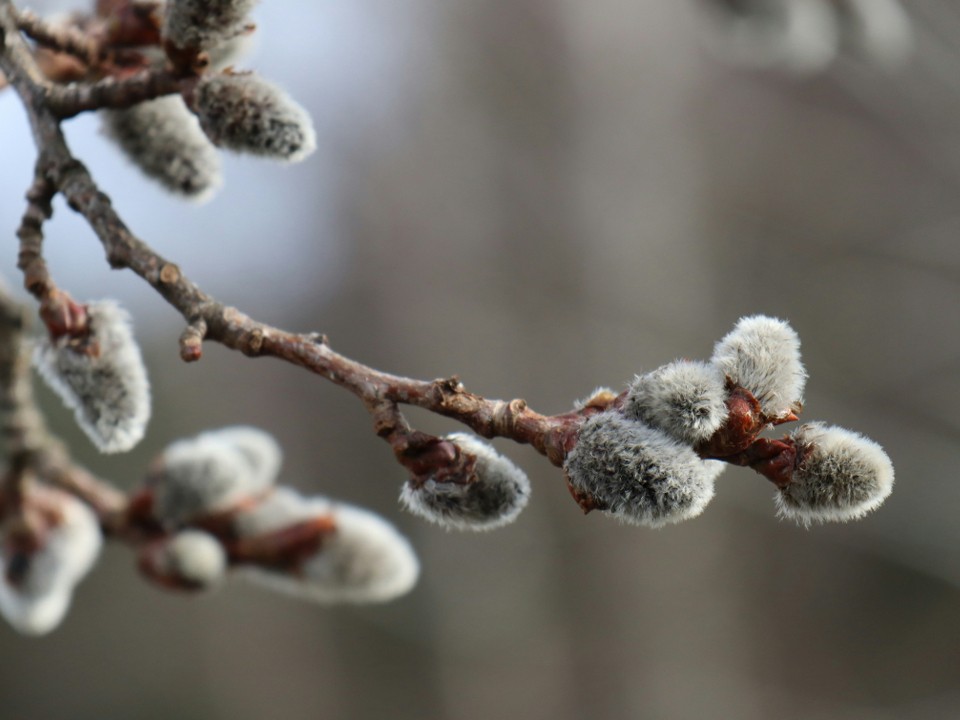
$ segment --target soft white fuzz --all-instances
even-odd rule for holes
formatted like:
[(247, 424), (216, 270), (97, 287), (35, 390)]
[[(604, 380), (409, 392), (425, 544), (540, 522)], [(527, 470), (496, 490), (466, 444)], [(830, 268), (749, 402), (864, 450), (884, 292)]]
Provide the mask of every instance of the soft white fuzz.
[(163, 35), (175, 45), (182, 48), (196, 48), (204, 50), (219, 46), (242, 33), (249, 21), (248, 16), (257, 0), (167, 0), (164, 9)]
[(715, 366), (707, 363), (679, 360), (663, 366), (652, 372), (636, 377), (629, 387), (624, 409), (624, 414), (665, 432), (678, 441), (693, 444), (707, 439), (719, 429), (728, 416), (724, 374)]
[(758, 400), (764, 413), (772, 419), (786, 415), (801, 404), (807, 375), (800, 358), (800, 339), (787, 322), (770, 317), (757, 315), (739, 319), (732, 331), (716, 344), (711, 360), (726, 376), (752, 393)]
[(204, 134), (196, 117), (188, 110), (179, 96), (164, 96), (123, 110), (105, 110), (100, 113), (104, 133), (120, 147), (131, 161), (147, 176), (156, 180), (169, 191), (201, 202), (210, 198), (222, 182), (219, 156), (216, 149)]
[(722, 469), (722, 463), (702, 461), (688, 446), (678, 442), (663, 432), (610, 410), (588, 418), (581, 427), (577, 443), (566, 459), (564, 466), (569, 482), (581, 496), (592, 499), (603, 512), (633, 524), (656, 527), (693, 518), (700, 514), (713, 497), (714, 480)]
[(37, 344), (34, 355), (35, 367), (52, 390), (58, 394), (66, 406), (74, 410), (77, 423), (101, 452), (114, 453), (130, 450), (143, 438), (151, 411), (150, 389), (146, 369), (138, 346), (134, 338), (128, 313), (112, 300), (101, 300), (87, 304), (90, 337), (85, 347), (97, 347), (94, 352), (81, 350), (66, 336), (54, 341), (45, 336)]
[(154, 494), (154, 513), (167, 527), (179, 527), (198, 517), (229, 510), (242, 501), (263, 494), (276, 479), (271, 466), (252, 462), (250, 454), (240, 451), (236, 445), (212, 431), (193, 438), (176, 441), (167, 447), (156, 464), (150, 479)]
[(892, 491), (894, 480), (894, 469), (888, 456), (877, 443), (857, 433), (838, 427), (828, 427), (818, 422), (800, 426), (791, 436), (798, 445), (799, 461), (790, 483), (779, 491), (775, 497), (779, 514), (808, 526), (813, 522), (845, 521), (858, 519), (880, 506)]
[(224, 72), (219, 74), (204, 75), (195, 87), (192, 106), (205, 133), (217, 145), (238, 152), (244, 152), (289, 162), (300, 162), (316, 149), (316, 137), (310, 115), (282, 90), (253, 74)]
[(419, 573), (419, 563), (409, 542), (389, 523), (378, 515), (356, 507), (322, 498), (300, 498), (292, 491), (278, 488), (256, 508), (238, 518), (238, 528), (242, 534), (273, 531), (314, 517), (331, 517), (335, 525), (334, 531), (324, 539), (319, 550), (293, 572), (250, 566), (243, 568), (243, 574), (251, 580), (290, 595), (323, 603), (362, 603), (387, 601), (409, 592), (416, 583)]
[(455, 443), (465, 452), (476, 456), (475, 476), (467, 482), (438, 482), (431, 478), (415, 486), (412, 480), (404, 484), (400, 497), (401, 504), (412, 513), (446, 528), (460, 530), (491, 530), (513, 522), (528, 503), (531, 492), (530, 482), (526, 474), (489, 444), (467, 433), (454, 433), (447, 436), (447, 440)]
[(0, 550), (0, 612), (16, 631), (28, 635), (40, 635), (50, 632), (59, 625), (69, 608), (74, 588), (90, 570), (98, 557), (102, 546), (102, 538), (99, 523), (93, 512), (84, 504), (72, 496), (56, 490), (35, 486), (31, 492), (42, 493), (56, 503), (59, 523), (47, 530), (43, 546), (27, 557), (17, 559), (17, 565), (27, 564), (16, 571), (16, 583), (10, 581), (10, 558), (6, 552)]

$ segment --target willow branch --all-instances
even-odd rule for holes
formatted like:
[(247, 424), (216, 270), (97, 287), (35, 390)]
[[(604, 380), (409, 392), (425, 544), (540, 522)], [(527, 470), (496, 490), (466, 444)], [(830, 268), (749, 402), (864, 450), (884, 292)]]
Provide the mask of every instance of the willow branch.
[[(199, 360), (201, 339), (213, 341), (251, 357), (274, 357), (310, 371), (356, 394), (372, 415), (377, 433), (389, 442), (402, 463), (412, 465), (433, 453), (449, 453), (449, 448), (437, 448), (436, 438), (412, 431), (395, 406), (402, 404), (412, 405), (460, 421), (484, 437), (506, 437), (534, 447), (559, 466), (580, 419), (598, 408), (560, 416), (546, 416), (529, 409), (523, 400), (501, 401), (487, 399), (467, 391), (457, 379), (417, 380), (378, 371), (334, 351), (321, 336), (291, 332), (262, 323), (208, 295), (173, 264), (132, 233), (114, 209), (108, 196), (101, 191), (84, 165), (72, 156), (60, 127), (67, 102), (53, 99), (19, 36), (9, 0), (0, 0), (0, 21), (5, 37), (0, 63), (24, 103), (40, 156), (36, 172), (66, 197), (70, 207), (85, 218), (103, 245), (109, 265), (116, 269), (130, 269), (146, 281), (187, 321), (188, 327), (181, 337), (181, 356), (186, 360)], [(72, 108), (93, 106), (104, 99), (86, 86), (89, 103), (77, 94), (70, 101)], [(152, 92), (168, 81), (174, 85), (185, 81), (154, 74)]]

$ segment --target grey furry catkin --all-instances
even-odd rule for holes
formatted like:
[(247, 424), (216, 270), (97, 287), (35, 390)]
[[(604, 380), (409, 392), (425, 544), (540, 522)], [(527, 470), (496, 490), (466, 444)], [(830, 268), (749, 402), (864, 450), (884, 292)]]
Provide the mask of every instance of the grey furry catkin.
[(663, 366), (652, 372), (637, 377), (629, 386), (623, 409), (624, 414), (661, 430), (680, 442), (693, 444), (707, 439), (719, 429), (728, 415), (724, 374), (715, 366), (707, 363), (679, 360)]
[[(99, 521), (88, 506), (65, 492), (34, 484), (25, 495), (24, 503), (29, 504), (40, 500), (56, 508), (57, 523), (46, 530), (43, 545), (27, 556), (16, 560), (16, 580), (11, 580), (10, 558), (6, 550), (7, 542), (0, 542), (0, 612), (17, 632), (28, 635), (40, 635), (48, 633), (58, 626), (68, 611), (74, 588), (90, 570), (98, 557), (102, 546), (102, 538)], [(0, 525), (0, 540), (4, 540), (4, 528)]]
[(302, 161), (316, 149), (316, 136), (309, 114), (282, 90), (253, 74), (225, 72), (217, 74), (204, 75), (197, 84), (192, 96), (191, 105), (206, 135), (217, 145), (231, 150), (269, 157), (288, 162)]
[(564, 469), (573, 488), (581, 495), (593, 500), (601, 511), (630, 523), (654, 527), (682, 521), (699, 515), (713, 497), (715, 477), (723, 470), (723, 463), (701, 460), (689, 446), (679, 443), (663, 432), (624, 416), (616, 410), (609, 410), (586, 419), (580, 429), (577, 443), (565, 460)]
[(104, 134), (120, 147), (126, 155), (143, 173), (157, 181), (170, 192), (199, 201), (207, 200), (222, 183), (219, 155), (216, 149), (204, 134), (196, 117), (188, 110), (179, 96), (165, 96), (121, 110), (104, 110), (100, 112)]
[(280, 530), (296, 523), (319, 517), (331, 517), (335, 525), (333, 532), (325, 538), (317, 552), (292, 571), (250, 565), (241, 567), (242, 574), (251, 581), (293, 596), (322, 603), (357, 603), (384, 602), (409, 592), (416, 583), (419, 573), (419, 564), (411, 545), (389, 522), (369, 511), (322, 497), (304, 498), (290, 488), (279, 487), (255, 506), (238, 514), (236, 529), (242, 538)]
[(230, 510), (243, 500), (264, 494), (274, 482), (275, 474), (272, 470), (264, 472), (262, 468), (251, 462), (250, 457), (239, 450), (235, 444), (212, 432), (172, 443), (163, 452), (150, 479), (154, 495), (154, 515), (168, 527), (180, 527), (198, 517)]
[(763, 412), (771, 419), (785, 416), (801, 405), (807, 375), (800, 358), (800, 341), (796, 332), (784, 321), (760, 315), (741, 318), (730, 332), (716, 344), (711, 361), (733, 381), (750, 391), (759, 402)]
[(174, 534), (164, 545), (162, 559), (165, 572), (197, 588), (208, 589), (219, 585), (225, 577), (227, 568), (227, 557), (222, 545), (214, 536), (199, 530), (187, 529)]
[(779, 490), (775, 498), (779, 514), (808, 526), (812, 522), (844, 521), (858, 519), (878, 507), (891, 494), (894, 481), (894, 469), (889, 457), (877, 443), (857, 433), (838, 427), (828, 427), (818, 422), (799, 426), (790, 436), (797, 444), (798, 462), (789, 484)]
[(269, 433), (251, 426), (228, 426), (200, 434), (197, 439), (207, 439), (228, 445), (242, 458), (252, 476), (251, 486), (265, 489), (275, 481), (281, 468), (283, 456), (281, 447)]
[(113, 300), (89, 302), (86, 307), (89, 324), (89, 338), (84, 349), (78, 349), (67, 335), (54, 341), (46, 335), (38, 341), (34, 354), (34, 363), (40, 375), (69, 408), (73, 409), (77, 423), (101, 452), (112, 453), (127, 451), (137, 444), (144, 435), (151, 411), (149, 382), (139, 347), (133, 336), (129, 315)]
[(411, 480), (404, 484), (400, 497), (401, 504), (412, 513), (446, 528), (461, 530), (488, 530), (500, 527), (514, 521), (527, 504), (531, 491), (529, 480), (524, 472), (482, 440), (466, 433), (452, 433), (445, 438), (477, 458), (474, 477), (468, 482), (438, 482), (431, 478), (416, 485)]
[(181, 48), (194, 48), (205, 50), (221, 45), (244, 31), (249, 21), (248, 16), (257, 0), (168, 0), (164, 6), (164, 17), (162, 30), (164, 38)]

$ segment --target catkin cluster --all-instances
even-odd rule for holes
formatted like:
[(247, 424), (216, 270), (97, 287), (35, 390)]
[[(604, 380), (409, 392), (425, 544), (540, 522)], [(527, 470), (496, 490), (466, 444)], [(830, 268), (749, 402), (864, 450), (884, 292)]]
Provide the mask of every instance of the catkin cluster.
[(798, 419), (807, 375), (801, 362), (798, 336), (786, 322), (763, 316), (743, 317), (732, 331), (717, 343), (709, 363), (679, 360), (636, 378), (612, 406), (583, 420), (577, 441), (563, 463), (572, 495), (586, 511), (596, 509), (630, 523), (656, 527), (698, 516), (714, 496), (714, 482), (726, 462), (749, 465), (772, 476), (777, 485), (776, 504), (781, 515), (802, 522), (857, 519), (882, 503), (892, 489), (893, 467), (879, 445), (851, 431), (817, 424), (804, 425), (779, 442), (758, 440), (758, 434), (766, 427)]
[(163, 535), (141, 550), (138, 566), (145, 575), (164, 587), (188, 590), (208, 589), (222, 583), (230, 569), (251, 581), (301, 597), (322, 602), (372, 602), (389, 600), (410, 590), (418, 577), (418, 562), (408, 542), (389, 523), (371, 512), (322, 497), (305, 497), (290, 487), (275, 485), (281, 462), (280, 448), (270, 436), (254, 428), (233, 426), (172, 443), (158, 458), (134, 506), (136, 514), (147, 515), (164, 529)]
[[(250, 72), (234, 72), (229, 66), (246, 52), (254, 27), (248, 15), (255, 4), (254, 0), (171, 0), (162, 4), (161, 32), (171, 57), (193, 56), (195, 78), (183, 86), (182, 94), (147, 101), (126, 109), (101, 111), (103, 131), (143, 173), (172, 193), (198, 201), (207, 200), (222, 183), (218, 148), (294, 163), (307, 158), (316, 148), (316, 137), (310, 115), (280, 88)], [(161, 56), (155, 60), (156, 69), (161, 69), (168, 58)]]
[(843, 52), (883, 67), (900, 67), (910, 58), (914, 44), (914, 31), (909, 17), (900, 0), (704, 0), (715, 19), (714, 37), (719, 40), (718, 48), (737, 62), (750, 65), (775, 68), (802, 75), (823, 71)]

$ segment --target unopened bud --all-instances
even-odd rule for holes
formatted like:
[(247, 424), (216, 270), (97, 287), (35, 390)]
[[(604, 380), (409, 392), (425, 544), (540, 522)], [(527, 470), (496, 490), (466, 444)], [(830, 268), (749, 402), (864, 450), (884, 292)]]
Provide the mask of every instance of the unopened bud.
[(38, 371), (47, 383), (74, 412), (78, 424), (101, 452), (112, 453), (127, 451), (137, 444), (144, 435), (151, 411), (149, 383), (140, 350), (133, 336), (129, 315), (114, 301), (103, 300), (89, 303), (86, 307), (88, 322), (85, 336), (79, 338), (64, 335), (54, 340), (47, 337), (39, 340), (34, 355), (34, 361)]
[(732, 331), (716, 344), (711, 360), (733, 382), (745, 388), (756, 397), (765, 415), (771, 419), (783, 417), (800, 408), (807, 375), (800, 358), (800, 339), (788, 323), (774, 318), (758, 315), (741, 318)]
[(701, 460), (689, 446), (679, 443), (663, 432), (611, 410), (588, 418), (581, 426), (576, 445), (567, 456), (564, 467), (574, 497), (585, 510), (597, 509), (632, 524), (656, 527), (689, 519), (699, 515), (713, 497), (715, 477), (723, 470), (723, 462)]
[(452, 433), (445, 438), (476, 458), (473, 474), (467, 478), (453, 478), (440, 482), (432, 478), (412, 478), (403, 487), (400, 498), (401, 504), (412, 513), (446, 528), (461, 530), (488, 530), (500, 527), (513, 521), (525, 507), (530, 497), (531, 488), (527, 475), (508, 459), (497, 452), (487, 443), (467, 433)]
[(894, 469), (888, 456), (877, 443), (857, 433), (838, 427), (829, 427), (819, 423), (811, 423), (797, 428), (790, 438), (796, 443), (797, 458), (790, 482), (780, 487), (775, 498), (780, 515), (808, 526), (812, 522), (845, 521), (857, 519), (877, 508), (891, 494), (894, 481)]
[(312, 121), (308, 113), (282, 90), (251, 73), (223, 73), (202, 76), (193, 91), (191, 105), (208, 137), (217, 145), (238, 152), (244, 152), (290, 162), (299, 162), (315, 151), (316, 139)]
[(148, 176), (156, 180), (171, 192), (200, 201), (208, 199), (222, 182), (218, 152), (203, 132), (196, 117), (188, 110), (179, 96), (167, 96), (144, 102), (127, 109), (117, 110), (105, 110), (100, 113), (105, 134), (121, 148), (130, 160)]
[(725, 377), (713, 364), (680, 360), (666, 365), (650, 373), (636, 377), (629, 387), (623, 411), (626, 416), (643, 422), (650, 426), (661, 430), (680, 442), (694, 444), (708, 439), (720, 428), (727, 416)]

